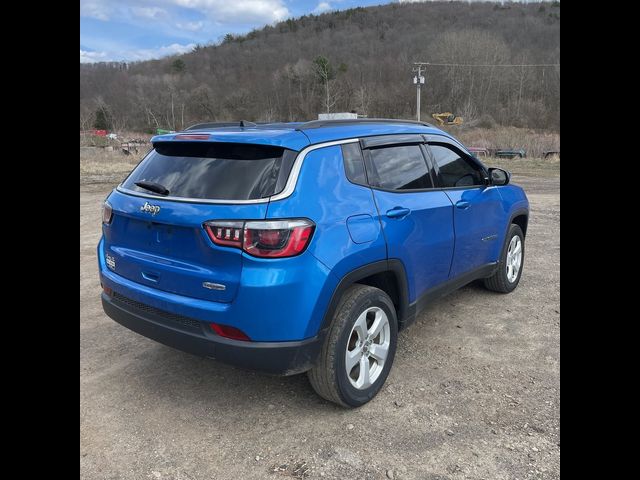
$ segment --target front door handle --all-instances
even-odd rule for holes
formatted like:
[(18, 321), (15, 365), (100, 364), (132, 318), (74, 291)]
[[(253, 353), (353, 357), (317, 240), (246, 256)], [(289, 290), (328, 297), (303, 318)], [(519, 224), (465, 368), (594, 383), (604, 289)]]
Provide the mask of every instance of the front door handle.
[(470, 207), (472, 205), (469, 203), (471, 202), (459, 200), (455, 205), (457, 208), (462, 209), (466, 209)]
[(392, 209), (391, 209), (386, 212), (387, 217), (392, 218), (396, 218), (400, 219), (406, 217), (411, 211), (410, 209), (401, 207), (396, 207)]

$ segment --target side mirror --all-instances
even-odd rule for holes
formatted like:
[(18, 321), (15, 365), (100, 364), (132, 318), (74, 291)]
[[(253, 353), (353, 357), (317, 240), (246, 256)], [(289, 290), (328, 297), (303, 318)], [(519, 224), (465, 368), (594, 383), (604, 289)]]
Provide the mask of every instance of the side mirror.
[(508, 171), (500, 168), (489, 168), (490, 182), (491, 185), (498, 186), (506, 185), (509, 183), (511, 175)]

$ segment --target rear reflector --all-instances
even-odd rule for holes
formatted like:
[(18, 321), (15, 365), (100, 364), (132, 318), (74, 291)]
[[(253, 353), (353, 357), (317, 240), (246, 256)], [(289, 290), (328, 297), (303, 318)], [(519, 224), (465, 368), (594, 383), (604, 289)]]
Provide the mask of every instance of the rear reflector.
[(112, 296), (113, 292), (113, 291), (110, 287), (103, 285), (103, 290), (108, 296)]
[(250, 338), (243, 332), (239, 329), (231, 326), (218, 324), (214, 323), (210, 323), (212, 330), (217, 334), (223, 337), (236, 340), (250, 341)]

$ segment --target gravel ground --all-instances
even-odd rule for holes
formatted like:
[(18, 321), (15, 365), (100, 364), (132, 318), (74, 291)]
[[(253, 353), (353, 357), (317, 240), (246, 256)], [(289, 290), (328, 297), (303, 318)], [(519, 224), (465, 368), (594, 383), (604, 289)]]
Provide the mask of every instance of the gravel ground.
[(183, 480), (300, 478), (437, 480), (472, 479), (559, 479), (559, 311), (559, 172), (540, 169), (540, 174), (530, 170), (512, 180), (526, 187), (532, 207), (524, 272), (518, 289), (510, 295), (493, 294), (474, 283), (434, 303), (400, 338), (395, 363), (384, 388), (374, 400), (357, 410), (344, 410), (315, 395), (304, 375), (282, 378), (248, 372), (177, 351), (135, 334), (109, 319), (101, 310), (95, 250), (100, 234), (100, 206), (113, 184), (81, 182), (80, 255), (80, 387), (80, 471), (82, 479), (170, 479)]

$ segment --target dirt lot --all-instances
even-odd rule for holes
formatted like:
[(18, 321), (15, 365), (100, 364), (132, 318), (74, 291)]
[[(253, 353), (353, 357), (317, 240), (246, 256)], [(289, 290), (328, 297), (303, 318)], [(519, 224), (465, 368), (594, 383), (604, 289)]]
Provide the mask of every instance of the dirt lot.
[(165, 347), (123, 328), (104, 315), (100, 304), (95, 249), (100, 235), (100, 205), (114, 184), (113, 172), (102, 177), (87, 170), (81, 178), (80, 258), (81, 342), (80, 463), (82, 479), (172, 479), (181, 480), (310, 478), (349, 479), (552, 479), (559, 478), (559, 261), (559, 164), (540, 161), (501, 161), (514, 171), (514, 182), (526, 187), (532, 207), (524, 272), (519, 288), (510, 295), (494, 294), (474, 283), (434, 303), (400, 338), (396, 360), (384, 390), (371, 402), (358, 410), (345, 410), (316, 397), (304, 375), (282, 378), (247, 372)]

